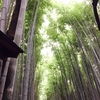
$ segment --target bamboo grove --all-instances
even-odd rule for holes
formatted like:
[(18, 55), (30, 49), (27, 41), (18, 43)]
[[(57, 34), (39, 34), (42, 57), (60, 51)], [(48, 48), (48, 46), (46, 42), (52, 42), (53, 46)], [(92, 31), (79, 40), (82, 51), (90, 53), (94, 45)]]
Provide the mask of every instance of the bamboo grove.
[[(32, 0), (26, 1), (28, 0), (22, 0), (28, 7), (23, 6), (25, 12), (26, 8), (25, 18), (23, 26), (24, 28), (20, 31), (23, 33), (21, 37), (20, 46), (24, 51), (24, 53), (19, 55), (16, 63), (17, 67), (16, 69), (16, 73), (14, 77), (14, 82), (13, 93), (8, 92), (5, 99), (3, 94), (3, 100), (100, 100), (100, 43), (100, 33), (98, 29), (94, 14), (91, 0), (71, 0), (67, 2), (64, 0)], [(7, 13), (7, 21), (6, 25), (5, 30), (9, 27), (13, 10), (15, 5), (15, 0), (9, 0), (10, 4), (9, 9)], [(2, 10), (2, 5), (5, 0), (0, 0), (0, 7)], [(100, 6), (98, 2), (97, 9), (99, 15)], [(20, 18), (24, 19), (24, 15), (21, 13)], [(18, 33), (20, 29), (16, 29)], [(0, 29), (2, 29), (1, 27), (0, 25)]]

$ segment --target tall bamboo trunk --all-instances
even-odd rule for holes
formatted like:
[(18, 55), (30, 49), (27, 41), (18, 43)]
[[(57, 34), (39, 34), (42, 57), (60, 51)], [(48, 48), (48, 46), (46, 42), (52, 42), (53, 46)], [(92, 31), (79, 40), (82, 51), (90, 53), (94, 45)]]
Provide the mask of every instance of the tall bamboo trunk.
[(7, 15), (8, 7), (7, 9), (8, 5), (8, 0), (3, 0), (3, 2), (1, 12), (0, 25), (0, 30), (5, 33), (6, 32), (5, 28), (6, 30), (6, 25)]
[(35, 30), (36, 22), (38, 11), (39, 6), (40, 2), (40, 0), (38, 0), (38, 2), (35, 13), (34, 19), (32, 24), (32, 28), (30, 30), (31, 34), (29, 39), (28, 42), (28, 48), (27, 52), (26, 65), (24, 76), (23, 90), (23, 96), (22, 100), (27, 100), (28, 96), (28, 87), (29, 77), (30, 67), (31, 63), (31, 59), (33, 47), (33, 39)]
[[(0, 82), (1, 80), (0, 85), (0, 100), (2, 100), (4, 90), (6, 78), (8, 69), (9, 61), (11, 59), (8, 58), (6, 63), (3, 65), (4, 61), (2, 60), (0, 60)], [(8, 3), (8, 0), (3, 0), (2, 8), (1, 12), (0, 25), (0, 29), (4, 34), (6, 31), (6, 25), (7, 21), (6, 23), (7, 19)], [(2, 67), (3, 67), (3, 68), (2, 69)]]
[[(24, 55), (22, 53), (21, 58), (21, 60), (20, 65), (21, 63), (20, 73), (20, 77), (19, 90), (19, 100), (22, 100), (23, 87), (23, 75), (24, 71), (23, 73), (24, 63)], [(24, 35), (23, 33), (22, 40), (22, 48), (24, 51)], [(19, 59), (20, 59), (20, 58), (19, 57)]]
[[(16, 63), (17, 59), (15, 58), (11, 58), (9, 66), (8, 76), (7, 80), (8, 78), (9, 84), (10, 85), (6, 84), (4, 96), (4, 100), (11, 100), (12, 99), (12, 95), (14, 87), (15, 77), (17, 68)], [(18, 25), (14, 26), (14, 29), (16, 29), (12, 31), (14, 31), (16, 32), (14, 34), (13, 32), (14, 42), (19, 46), (20, 45), (20, 41), (22, 36), (24, 23), (24, 18), (26, 9), (27, 1), (28, 0), (21, 0), (20, 11), (19, 10), (19, 15), (17, 21), (18, 19), (17, 24)], [(10, 33), (9, 36), (12, 36), (12, 32), (11, 31), (11, 35)], [(9, 32), (9, 31), (8, 29), (8, 31), (7, 35)], [(11, 30), (13, 29), (11, 28), (10, 26)], [(16, 20), (15, 23), (16, 25)], [(13, 21), (12, 23), (14, 24)], [(15, 34), (15, 38), (14, 36)]]
[[(6, 25), (7, 12), (7, 0), (4, 0), (2, 6), (1, 12), (0, 25), (0, 30), (5, 33)], [(0, 61), (0, 77), (1, 79), (2, 67), (3, 61), (1, 59)]]

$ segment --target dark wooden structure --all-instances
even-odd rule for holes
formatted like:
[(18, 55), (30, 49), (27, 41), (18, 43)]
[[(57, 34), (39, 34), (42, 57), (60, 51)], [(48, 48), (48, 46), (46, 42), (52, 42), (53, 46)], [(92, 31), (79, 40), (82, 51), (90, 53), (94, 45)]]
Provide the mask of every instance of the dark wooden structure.
[(23, 53), (23, 50), (16, 45), (10, 38), (1, 31), (0, 32), (0, 59), (2, 59), (2, 60), (6, 58), (7, 57), (17, 58), (19, 54), (19, 53)]

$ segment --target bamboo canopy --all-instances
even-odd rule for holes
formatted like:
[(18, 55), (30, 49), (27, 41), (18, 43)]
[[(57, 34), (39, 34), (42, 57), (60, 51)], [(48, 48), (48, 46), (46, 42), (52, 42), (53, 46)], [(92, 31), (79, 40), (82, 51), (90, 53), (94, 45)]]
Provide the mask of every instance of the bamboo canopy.
[(18, 57), (19, 53), (23, 53), (23, 50), (16, 45), (8, 36), (7, 38), (7, 34), (6, 36), (1, 30), (0, 33), (0, 48), (1, 46), (0, 51), (0, 59), (4, 59), (6, 57), (10, 57), (17, 58)]

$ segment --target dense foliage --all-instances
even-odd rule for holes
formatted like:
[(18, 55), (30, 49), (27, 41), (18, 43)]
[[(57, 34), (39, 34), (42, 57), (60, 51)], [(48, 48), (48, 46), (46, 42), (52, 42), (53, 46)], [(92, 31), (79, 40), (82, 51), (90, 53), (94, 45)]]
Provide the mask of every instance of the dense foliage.
[[(100, 60), (99, 59), (100, 57), (99, 52), (100, 50), (99, 45), (100, 47), (99, 40), (99, 33), (95, 23), (94, 16), (91, 3), (90, 1), (74, 2), (69, 2), (69, 5), (60, 2), (48, 1), (42, 0), (39, 8), (36, 25), (34, 42), (35, 50), (35, 61), (36, 65), (34, 82), (35, 82), (35, 100), (81, 100), (79, 99), (86, 100), (99, 100), (99, 91), (100, 93), (99, 86), (99, 82), (100, 78), (99, 73), (99, 64)], [(25, 29), (27, 34), (27, 30), (30, 23), (27, 23), (34, 18), (31, 17), (34, 15), (33, 7), (34, 9), (36, 8), (32, 6), (32, 1), (30, 1), (27, 8), (26, 19), (26, 25)]]
[[(99, 50), (100, 50), (99, 45), (100, 47), (99, 40), (99, 33), (97, 28), (96, 25), (92, 8), (91, 2), (83, 0), (85, 1), (77, 3), (79, 2), (72, 3), (68, 6), (66, 5), (53, 2), (51, 7), (46, 7), (44, 10), (45, 13), (42, 15), (44, 19), (44, 21), (42, 24), (41, 29), (38, 30), (41, 32), (39, 32), (45, 42), (43, 44), (43, 48), (41, 51), (42, 57), (40, 62), (38, 62), (35, 75), (38, 76), (39, 74), (40, 83), (39, 81), (38, 92), (39, 90), (38, 96), (39, 100), (81, 100), (79, 99), (86, 100), (99, 100), (99, 77), (100, 79), (99, 72), (99, 57), (100, 59)], [(37, 76), (36, 79), (37, 81)]]
[[(91, 0), (35, 0), (29, 0), (27, 6), (25, 17), (25, 21), (22, 39), (21, 42), (21, 48), (23, 48), (24, 52), (24, 54), (20, 55), (17, 63), (18, 67), (16, 75), (15, 83), (14, 87), (13, 100), (19, 100), (17, 99), (24, 100), (100, 100), (100, 44), (100, 34), (95, 21)], [(26, 93), (25, 98), (28, 98), (26, 99), (22, 99), (24, 91)], [(2, 0), (0, 2), (0, 9), (2, 4)], [(100, 5), (98, 3), (98, 12), (99, 10)]]

